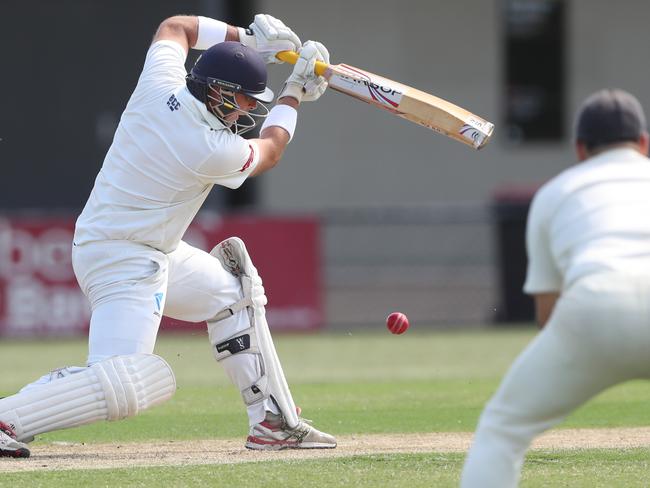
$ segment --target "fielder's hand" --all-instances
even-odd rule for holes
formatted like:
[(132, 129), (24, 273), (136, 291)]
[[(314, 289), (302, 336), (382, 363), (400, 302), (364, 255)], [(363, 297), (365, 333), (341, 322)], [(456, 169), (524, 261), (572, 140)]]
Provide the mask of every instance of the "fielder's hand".
[(275, 55), (278, 51), (289, 50), (297, 51), (300, 48), (301, 42), (298, 36), (280, 20), (266, 14), (256, 14), (254, 21), (247, 31), (239, 27), (240, 42), (258, 51), (267, 64), (276, 63), (283, 63)]
[(315, 101), (324, 93), (328, 85), (327, 80), (321, 76), (317, 76), (314, 72), (316, 61), (322, 61), (329, 64), (329, 53), (326, 47), (321, 43), (314, 41), (307, 41), (299, 51), (300, 56), (295, 65), (291, 74), (287, 80), (284, 87), (278, 97), (289, 96), (295, 98), (299, 101)]

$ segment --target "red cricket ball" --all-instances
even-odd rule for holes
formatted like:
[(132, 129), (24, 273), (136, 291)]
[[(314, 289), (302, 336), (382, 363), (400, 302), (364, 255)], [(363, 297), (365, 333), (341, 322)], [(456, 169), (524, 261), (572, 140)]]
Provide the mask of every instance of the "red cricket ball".
[(389, 331), (393, 334), (402, 334), (408, 330), (409, 326), (409, 322), (407, 317), (405, 314), (398, 312), (394, 312), (387, 316), (386, 325)]

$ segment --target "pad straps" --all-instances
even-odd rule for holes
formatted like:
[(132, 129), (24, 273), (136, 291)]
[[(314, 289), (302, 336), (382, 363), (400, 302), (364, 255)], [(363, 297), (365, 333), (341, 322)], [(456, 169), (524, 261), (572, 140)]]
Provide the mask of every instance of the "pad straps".
[[(250, 327), (228, 339), (213, 346), (214, 348), (214, 354), (217, 361), (221, 361), (235, 354), (243, 352), (254, 354), (260, 354), (257, 337), (254, 327)], [(254, 384), (242, 390), (241, 395), (246, 405), (251, 405), (261, 401), (270, 396), (269, 380), (267, 375), (263, 374)]]
[(223, 320), (232, 316), (236, 313), (252, 305), (252, 300), (249, 295), (230, 306), (225, 308), (220, 311), (212, 318), (207, 321), (213, 323)]
[(252, 282), (251, 278), (243, 274), (240, 278), (244, 294), (244, 298), (220, 311), (212, 318), (206, 321), (209, 323), (215, 323), (230, 317), (236, 313), (248, 307), (253, 307), (252, 292)]

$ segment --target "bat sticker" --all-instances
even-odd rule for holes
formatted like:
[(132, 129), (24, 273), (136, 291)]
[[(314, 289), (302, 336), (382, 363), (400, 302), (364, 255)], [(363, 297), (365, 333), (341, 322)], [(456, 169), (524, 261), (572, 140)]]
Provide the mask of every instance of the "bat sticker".
[(460, 128), (459, 133), (466, 139), (472, 142), (475, 147), (480, 146), (485, 139), (486, 135), (473, 125), (466, 123)]
[(338, 65), (341, 71), (333, 75), (329, 80), (330, 84), (355, 96), (361, 99), (391, 108), (395, 109), (398, 107), (402, 97), (402, 92), (395, 88), (383, 78), (376, 76), (371, 77), (370, 75), (356, 68), (346, 65)]

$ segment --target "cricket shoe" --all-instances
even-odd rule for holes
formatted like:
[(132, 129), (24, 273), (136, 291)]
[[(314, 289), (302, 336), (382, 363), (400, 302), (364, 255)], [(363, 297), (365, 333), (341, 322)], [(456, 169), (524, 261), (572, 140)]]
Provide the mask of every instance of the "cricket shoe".
[(253, 425), (250, 430), (245, 447), (249, 449), (258, 450), (306, 449), (318, 449), (335, 448), (337, 445), (335, 437), (314, 428), (304, 419), (300, 418), (298, 426), (294, 428), (287, 426), (281, 414), (274, 414), (268, 411), (263, 422)]
[(7, 424), (0, 421), (0, 457), (26, 458), (30, 456), (30, 452), (26, 444), (17, 441), (15, 431)]

